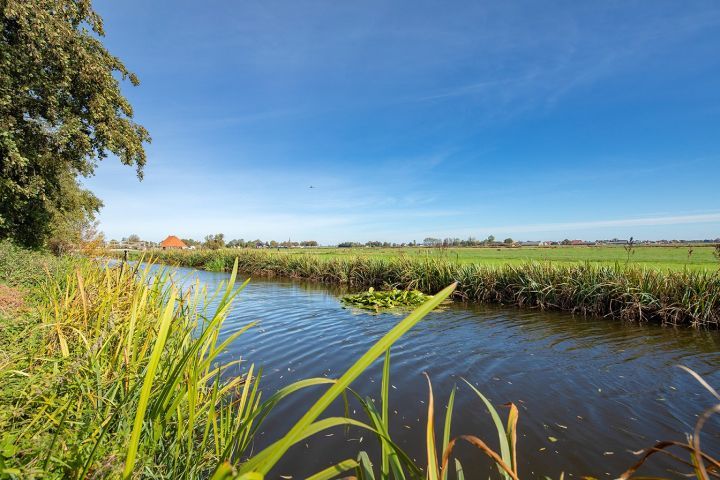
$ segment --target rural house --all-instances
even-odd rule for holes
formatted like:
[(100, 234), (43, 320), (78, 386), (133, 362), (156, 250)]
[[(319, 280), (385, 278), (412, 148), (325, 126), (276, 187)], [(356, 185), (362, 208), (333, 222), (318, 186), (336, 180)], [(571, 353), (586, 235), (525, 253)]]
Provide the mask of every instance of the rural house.
[(183, 249), (188, 248), (186, 244), (176, 236), (170, 235), (166, 239), (162, 241), (159, 245), (163, 250), (174, 249)]

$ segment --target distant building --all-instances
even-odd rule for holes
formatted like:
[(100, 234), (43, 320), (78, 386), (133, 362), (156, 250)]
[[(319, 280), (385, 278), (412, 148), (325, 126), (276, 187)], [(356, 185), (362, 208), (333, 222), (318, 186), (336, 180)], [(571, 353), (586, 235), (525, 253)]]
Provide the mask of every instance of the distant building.
[(159, 246), (164, 250), (173, 249), (184, 249), (188, 246), (181, 240), (178, 237), (171, 235), (161, 242), (160, 242)]
[(548, 246), (553, 246), (558, 245), (558, 242), (554, 241), (541, 241), (540, 243), (539, 241), (539, 246), (543, 247)]

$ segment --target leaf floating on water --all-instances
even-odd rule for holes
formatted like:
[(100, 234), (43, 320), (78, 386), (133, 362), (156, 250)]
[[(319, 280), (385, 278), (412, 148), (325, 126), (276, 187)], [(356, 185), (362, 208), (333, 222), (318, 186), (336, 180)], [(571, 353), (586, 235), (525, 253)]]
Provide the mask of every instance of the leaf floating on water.
[(563, 429), (567, 429), (568, 428), (567, 426), (556, 423), (556, 426)]
[(558, 441), (558, 439), (554, 437), (550, 436), (549, 435), (548, 439), (550, 442), (554, 442), (553, 443)]

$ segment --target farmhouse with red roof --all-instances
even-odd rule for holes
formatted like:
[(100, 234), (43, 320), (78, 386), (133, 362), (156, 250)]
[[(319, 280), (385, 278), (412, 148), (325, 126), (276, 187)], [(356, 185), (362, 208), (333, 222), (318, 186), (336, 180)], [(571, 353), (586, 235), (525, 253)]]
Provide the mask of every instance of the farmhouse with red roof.
[(163, 250), (172, 249), (184, 249), (188, 246), (181, 240), (177, 237), (172, 235), (169, 236), (159, 244)]

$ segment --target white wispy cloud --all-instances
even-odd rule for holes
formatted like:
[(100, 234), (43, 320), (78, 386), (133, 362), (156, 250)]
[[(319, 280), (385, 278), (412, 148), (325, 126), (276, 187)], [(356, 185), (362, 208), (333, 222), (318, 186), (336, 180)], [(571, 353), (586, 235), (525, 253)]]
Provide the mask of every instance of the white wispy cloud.
[(499, 231), (510, 234), (515, 233), (564, 232), (566, 231), (602, 228), (633, 227), (665, 226), (672, 225), (715, 223), (720, 223), (720, 212), (710, 213), (686, 215), (639, 217), (620, 219), (554, 223), (528, 224), (483, 226), (479, 226), (472, 231)]

